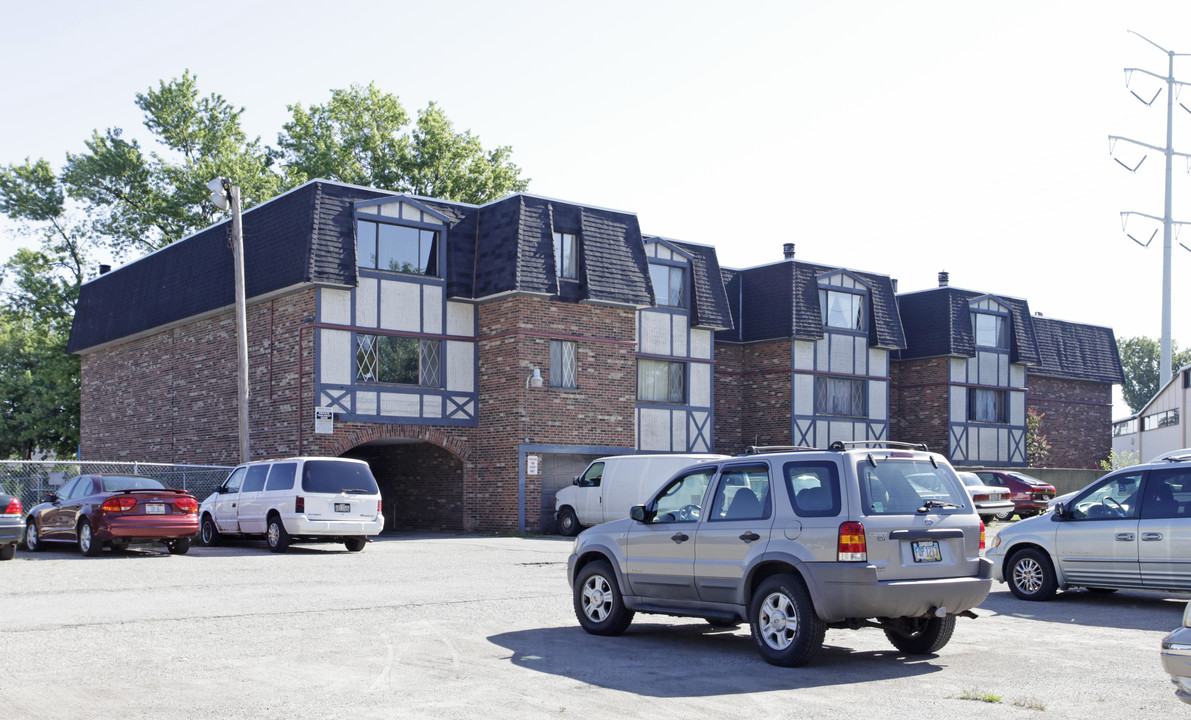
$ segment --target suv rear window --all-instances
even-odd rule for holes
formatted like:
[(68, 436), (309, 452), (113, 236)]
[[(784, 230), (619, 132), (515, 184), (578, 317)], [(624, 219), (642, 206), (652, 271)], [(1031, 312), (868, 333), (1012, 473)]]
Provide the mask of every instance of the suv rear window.
[(954, 505), (958, 508), (966, 507), (971, 502), (961, 483), (944, 467), (936, 467), (929, 461), (878, 458), (875, 466), (866, 459), (858, 463), (857, 470), (865, 513), (871, 515), (913, 514), (929, 500)]
[(331, 493), (335, 494), (342, 493), (379, 494), (379, 490), (367, 464), (352, 462), (341, 462), (330, 460), (314, 460), (303, 463), (302, 488), (304, 492)]

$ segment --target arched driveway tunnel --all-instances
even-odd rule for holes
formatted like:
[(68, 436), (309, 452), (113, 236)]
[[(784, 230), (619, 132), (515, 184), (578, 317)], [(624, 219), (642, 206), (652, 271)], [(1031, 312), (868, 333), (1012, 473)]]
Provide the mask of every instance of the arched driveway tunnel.
[(368, 462), (381, 490), (386, 530), (464, 530), (464, 467), (461, 459), (448, 450), (432, 443), (412, 439), (393, 438), (376, 440), (359, 445), (343, 453), (343, 457), (356, 458)]

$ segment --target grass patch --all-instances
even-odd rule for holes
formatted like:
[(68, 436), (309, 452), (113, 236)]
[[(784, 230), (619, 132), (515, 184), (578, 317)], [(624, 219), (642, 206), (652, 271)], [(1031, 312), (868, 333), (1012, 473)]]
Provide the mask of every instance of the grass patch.
[(959, 699), (964, 700), (971, 700), (994, 704), (998, 704), (1002, 702), (1002, 697), (993, 693), (984, 692), (974, 689), (966, 689), (959, 695)]
[(1037, 699), (1031, 698), (1024, 698), (1024, 699), (1013, 700), (1013, 705), (1027, 709), (1043, 711), (1046, 709), (1046, 705)]

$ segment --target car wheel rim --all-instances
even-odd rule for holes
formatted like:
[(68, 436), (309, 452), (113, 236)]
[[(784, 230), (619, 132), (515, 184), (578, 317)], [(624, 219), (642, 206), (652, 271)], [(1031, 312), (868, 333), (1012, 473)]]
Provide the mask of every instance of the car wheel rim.
[(80, 527), (79, 534), (79, 541), (80, 547), (84, 552), (89, 551), (92, 543), (91, 527), (85, 523)]
[(1014, 583), (1020, 590), (1028, 594), (1033, 594), (1039, 591), (1042, 584), (1042, 573), (1041, 568), (1038, 562), (1031, 558), (1029, 559), (1023, 559), (1014, 566)]
[(793, 641), (798, 629), (797, 612), (790, 598), (783, 593), (776, 592), (767, 596), (761, 605), (759, 619), (759, 629), (761, 637), (768, 646), (775, 650), (784, 650), (790, 646)]
[(267, 536), (267, 540), (270, 546), (277, 546), (279, 535), (279, 531), (276, 523), (271, 523), (268, 528)]
[(26, 543), (31, 549), (37, 546), (38, 540), (38, 536), (36, 527), (33, 523), (29, 523), (27, 527), (26, 539)]
[(202, 525), (202, 540), (204, 544), (209, 544), (212, 537), (213, 536), (211, 523), (204, 521)]
[(608, 581), (602, 576), (594, 575), (585, 582), (582, 595), (582, 605), (585, 615), (594, 622), (603, 622), (611, 612), (614, 600), (612, 589)]

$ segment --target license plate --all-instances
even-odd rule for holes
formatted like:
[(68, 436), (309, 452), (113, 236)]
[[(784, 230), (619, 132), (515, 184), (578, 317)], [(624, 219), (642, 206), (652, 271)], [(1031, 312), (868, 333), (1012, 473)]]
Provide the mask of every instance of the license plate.
[(165, 508), (164, 504), (145, 504), (145, 514), (165, 514)]
[(932, 540), (928, 541), (912, 541), (913, 558), (915, 562), (941, 562), (942, 558), (940, 548), (937, 540)]
[(350, 503), (334, 503), (334, 510), (337, 512), (351, 512), (351, 507)]

